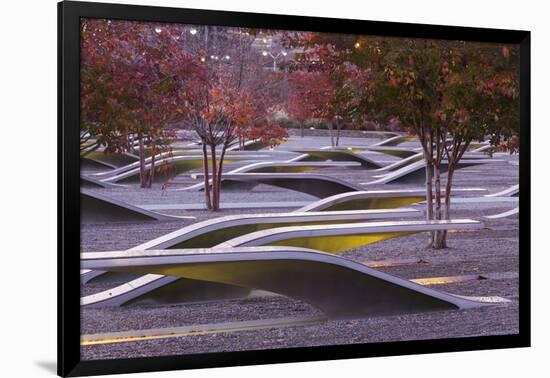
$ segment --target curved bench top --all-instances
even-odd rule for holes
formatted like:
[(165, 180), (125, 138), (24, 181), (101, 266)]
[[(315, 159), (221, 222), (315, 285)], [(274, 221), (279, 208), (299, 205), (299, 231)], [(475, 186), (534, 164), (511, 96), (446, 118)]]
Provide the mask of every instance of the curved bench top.
[[(353, 318), (441, 310), (464, 309), (482, 306), (487, 304), (470, 300), (426, 287), (370, 268), (365, 265), (343, 258), (313, 250), (291, 247), (262, 247), (250, 248), (127, 251), (121, 252), (97, 252), (81, 254), (82, 268), (149, 273), (139, 279), (158, 279), (159, 275), (171, 275), (189, 279), (210, 281), (270, 291), (301, 300), (321, 310), (330, 318)], [(111, 296), (116, 296), (122, 288), (114, 288)]]
[(374, 171), (378, 172), (381, 172), (394, 171), (419, 161), (423, 159), (423, 153), (421, 152), (419, 153), (418, 153), (398, 161), (387, 165), (383, 167), (376, 170)]
[(95, 150), (81, 154), (80, 158), (86, 160), (94, 161), (103, 165), (110, 168), (117, 168), (128, 164), (138, 159), (138, 157), (128, 152), (118, 153), (105, 153), (103, 147)]
[[(289, 189), (303, 192), (320, 198), (324, 198), (339, 193), (359, 190), (363, 190), (363, 188), (355, 184), (331, 176), (319, 174), (287, 173), (227, 173), (222, 175), (222, 180), (228, 180), (246, 182), (256, 182), (270, 185), (283, 187)], [(202, 190), (205, 184), (202, 182), (184, 188), (172, 189), (176, 191)]]
[[(161, 159), (155, 162), (155, 168), (159, 168), (164, 164), (171, 164), (181, 162), (194, 162), (198, 164), (197, 166), (202, 166), (203, 159), (203, 155), (182, 155), (180, 156), (172, 156)], [(127, 178), (136, 175), (140, 173), (139, 162), (135, 167), (125, 170), (115, 175), (104, 178), (100, 181), (108, 183), (113, 183)], [(251, 157), (250, 156), (242, 155), (235, 156), (229, 155), (225, 156), (226, 161), (238, 159), (239, 160), (245, 160)], [(145, 169), (150, 169), (151, 165), (150, 163), (145, 166)], [(194, 169), (194, 166), (190, 166), (188, 170)]]
[(106, 188), (110, 188), (123, 187), (122, 185), (105, 182), (89, 176), (81, 174), (80, 177), (80, 187), (82, 188), (88, 186), (86, 187)]
[(372, 169), (377, 169), (382, 167), (380, 164), (360, 154), (355, 153), (345, 149), (332, 149), (300, 149), (294, 150), (294, 152), (304, 154), (310, 155), (316, 157), (322, 158), (326, 160), (331, 160), (333, 159), (343, 161), (355, 161), (360, 163), (364, 167)]
[[(193, 155), (191, 156), (176, 156), (163, 158), (155, 162), (155, 167), (159, 167), (165, 164), (169, 164), (181, 161), (195, 161), (202, 162), (202, 155)], [(103, 182), (116, 182), (135, 175), (138, 175), (140, 171), (139, 162), (135, 167), (125, 170), (120, 173), (102, 179)], [(150, 169), (152, 163), (148, 163), (145, 167), (145, 169)]]
[(486, 195), (486, 197), (510, 197), (519, 195), (519, 184), (510, 187), (499, 192)]
[[(224, 250), (240, 243), (239, 248), (253, 244), (269, 242), (265, 237), (279, 240), (308, 233), (309, 237), (323, 234), (323, 230), (329, 229), (328, 234), (333, 236), (350, 234), (354, 235), (360, 232), (372, 234), (376, 232), (384, 232), (391, 237), (400, 236), (407, 233), (438, 229), (473, 229), (483, 227), (480, 222), (469, 220), (455, 220), (457, 221), (384, 222), (353, 224), (347, 229), (324, 225), (318, 226), (285, 227), (276, 229), (282, 232), (270, 234), (262, 231), (238, 237), (227, 243), (223, 243), (214, 248), (208, 249), (194, 249), (198, 251)], [(173, 277), (164, 277), (158, 274), (149, 274), (111, 289), (81, 298), (81, 305), (95, 307), (109, 305), (120, 305), (139, 298), (176, 281)], [(171, 240), (160, 238), (154, 243), (145, 243), (120, 254), (131, 256), (135, 253), (139, 254), (146, 250), (152, 250), (160, 247), (167, 248), (171, 245), (177, 244), (177, 234)], [(224, 288), (216, 288), (209, 291), (211, 296), (216, 296), (218, 291)], [(91, 269), (101, 268), (85, 265), (80, 267)], [(272, 247), (267, 247), (266, 251), (273, 251)], [(395, 234), (395, 230), (400, 230), (399, 234)], [(162, 300), (162, 294), (156, 296)], [(296, 249), (300, 247), (284, 247)], [(367, 242), (372, 242), (378, 240), (372, 240)]]
[[(463, 230), (468, 229), (479, 229), (483, 227), (482, 223), (478, 221), (469, 219), (454, 219), (456, 220), (410, 221), (393, 221), (343, 224), (317, 225), (284, 227), (259, 231), (248, 234), (232, 239), (220, 244), (216, 247), (225, 248), (248, 246), (260, 246), (292, 239), (306, 238), (309, 239), (319, 237), (327, 239), (332, 237), (354, 235), (379, 234), (395, 234), (393, 237), (403, 234), (441, 230), (459, 229)], [(331, 245), (330, 248), (332, 252), (339, 252), (348, 249), (346, 245)], [(358, 241), (358, 245), (363, 245), (368, 242)], [(326, 253), (331, 251), (324, 250)]]
[[(297, 212), (304, 211), (319, 211), (340, 204), (352, 201), (368, 199), (395, 198), (411, 198), (411, 203), (417, 202), (419, 198), (425, 199), (426, 191), (423, 187), (418, 189), (393, 189), (387, 190), (353, 191), (339, 194), (316, 201), (296, 210)], [(485, 192), (488, 190), (481, 188), (454, 188), (452, 192), (454, 194), (464, 194)]]
[(502, 213), (492, 215), (484, 216), (484, 218), (489, 219), (498, 219), (513, 216), (519, 214), (519, 206), (512, 209)]
[[(394, 171), (419, 161), (423, 159), (423, 152), (417, 152), (416, 154), (412, 155), (394, 163), (392, 163), (381, 168), (376, 170), (376, 172), (381, 172)], [(463, 155), (462, 159), (490, 159), (491, 157), (485, 154), (477, 153), (467, 152)], [(378, 176), (373, 177), (383, 177), (383, 175)]]
[(169, 233), (130, 249), (131, 250), (158, 249), (166, 249), (181, 243), (186, 240), (215, 231), (226, 228), (244, 225), (255, 224), (292, 223), (333, 222), (351, 222), (360, 220), (411, 217), (419, 216), (423, 213), (414, 209), (404, 208), (402, 209), (367, 210), (332, 211), (324, 212), (299, 212), (263, 214), (250, 214), (234, 215), (219, 217), (199, 222)]
[[(412, 177), (413, 175), (417, 175), (421, 171), (425, 169), (426, 164), (424, 160), (420, 160), (389, 173), (376, 180), (360, 184), (362, 185), (385, 184), (406, 180), (408, 176)], [(476, 159), (462, 159), (459, 161), (457, 169), (467, 166), (490, 163), (498, 162), (503, 160), (497, 159), (487, 159), (483, 158), (479, 159), (475, 158)], [(442, 161), (442, 171), (445, 172), (447, 167), (447, 161)]]
[[(114, 176), (121, 173), (137, 168), (139, 169), (140, 162), (139, 160), (134, 162), (117, 168), (109, 171), (96, 173), (90, 175), (101, 179)], [(191, 157), (202, 158), (202, 152), (198, 151), (191, 156), (190, 155), (189, 151), (176, 150), (171, 152), (165, 152), (155, 155), (156, 162), (161, 161), (168, 158), (180, 156), (187, 156)], [(145, 164), (148, 165), (153, 161), (151, 155), (145, 159)]]
[[(196, 150), (177, 150), (165, 152), (155, 155), (156, 164), (160, 161), (167, 159), (178, 157), (187, 157), (190, 159), (194, 158), (199, 159), (203, 159), (202, 150), (194, 149)], [(105, 172), (93, 173), (88, 176), (104, 179), (139, 167), (139, 161), (137, 161)], [(253, 159), (268, 158), (271, 156), (267, 154), (258, 155), (256, 152), (252, 154), (248, 151), (235, 151), (228, 155), (229, 158), (237, 158), (245, 160), (248, 159)], [(145, 164), (148, 165), (151, 163), (152, 157), (148, 156), (145, 160)], [(209, 158), (210, 154), (208, 154)]]
[(417, 148), (391, 147), (393, 146), (369, 146), (364, 148), (365, 151), (373, 152), (377, 152), (393, 156), (399, 157), (403, 159), (419, 154), (419, 149)]
[(397, 135), (396, 136), (389, 138), (373, 144), (371, 146), (375, 147), (378, 146), (396, 146), (404, 142), (409, 141), (413, 141), (417, 140), (417, 136)]
[[(132, 219), (136, 221), (148, 220), (169, 221), (188, 219), (196, 219), (195, 217), (189, 216), (175, 216), (167, 215), (143, 209), (133, 205), (91, 191), (83, 188), (80, 189), (81, 207), (81, 218), (87, 216), (85, 212), (93, 210), (99, 213), (97, 221), (105, 222), (110, 218), (108, 213), (113, 211), (119, 215), (113, 215), (113, 220), (126, 221), (131, 221)], [(93, 209), (86, 209), (84, 201), (89, 200), (93, 201)], [(93, 215), (88, 215), (91, 217), (88, 221), (93, 221)], [(106, 208), (101, 209), (102, 205)]]
[[(267, 162), (262, 162), (252, 163), (248, 165), (227, 172), (231, 174), (236, 173), (254, 173), (255, 170), (260, 169), (266, 168), (291, 167), (305, 167), (322, 168), (345, 167), (357, 167), (361, 165), (359, 162), (310, 162), (288, 161), (271, 161)], [(198, 177), (202, 175), (202, 173), (198, 174), (191, 176), (193, 177)]]

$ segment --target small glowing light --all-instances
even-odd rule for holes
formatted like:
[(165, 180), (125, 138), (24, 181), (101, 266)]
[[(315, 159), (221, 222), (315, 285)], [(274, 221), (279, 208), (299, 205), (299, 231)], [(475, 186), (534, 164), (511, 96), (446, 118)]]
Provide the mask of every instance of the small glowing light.
[(422, 285), (441, 285), (469, 281), (477, 280), (481, 280), (486, 279), (482, 276), (478, 275), (465, 275), (461, 276), (437, 277), (413, 279), (409, 281)]
[(267, 51), (263, 51), (262, 54), (263, 56), (267, 56), (268, 55)]
[(201, 62), (205, 62), (206, 60), (206, 58), (205, 57), (201, 57), (200, 60)]
[(213, 59), (214, 59), (214, 55), (211, 55), (210, 58)]
[(225, 57), (226, 60), (229, 60), (230, 58), (229, 54), (228, 56), (227, 54)]
[(267, 39), (265, 38), (262, 39), (263, 43), (267, 43)]
[(285, 51), (283, 51), (282, 54), (283, 56), (287, 56), (287, 52)]
[(315, 130), (315, 128), (314, 127), (310, 127), (310, 130)]
[(359, 42), (356, 42), (354, 46), (357, 50), (358, 47), (359, 49), (360, 47), (361, 46)]
[(162, 32), (162, 29), (157, 27), (156, 29), (155, 27), (155, 32), (159, 34)]
[(197, 29), (194, 29), (194, 28), (190, 30), (190, 34), (192, 35), (196, 35), (197, 33)]

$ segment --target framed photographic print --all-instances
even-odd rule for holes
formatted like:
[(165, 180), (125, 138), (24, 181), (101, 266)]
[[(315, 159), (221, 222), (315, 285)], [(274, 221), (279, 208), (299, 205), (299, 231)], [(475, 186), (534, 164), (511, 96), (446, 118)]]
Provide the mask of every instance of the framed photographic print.
[(73, 376), (518, 347), (530, 345), (530, 33), (519, 31), (91, 3), (61, 2), (59, 6), (59, 306), (58, 375)]

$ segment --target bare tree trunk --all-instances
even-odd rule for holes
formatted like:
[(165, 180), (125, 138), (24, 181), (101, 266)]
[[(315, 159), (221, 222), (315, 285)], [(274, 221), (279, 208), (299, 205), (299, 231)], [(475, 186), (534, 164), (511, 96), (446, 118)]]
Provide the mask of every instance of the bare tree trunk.
[(333, 132), (333, 127), (331, 122), (327, 123), (329, 134), (331, 142), (331, 146), (333, 147), (335, 146), (335, 142)]
[(203, 158), (203, 170), (204, 182), (205, 204), (207, 209), (211, 211), (212, 207), (210, 192), (209, 178), (208, 157), (206, 144), (203, 138), (202, 142)]
[(336, 139), (335, 146), (339, 146), (340, 132), (340, 127), (341, 127), (339, 123), (336, 127)]
[(140, 187), (145, 189), (146, 185), (146, 178), (145, 160), (145, 156), (143, 139), (142, 134), (138, 135), (139, 141), (139, 157), (140, 179)]
[(302, 139), (304, 136), (304, 124), (302, 121), (300, 124), (300, 135)]
[[(448, 220), (450, 219), (451, 207), (451, 201), (452, 181), (454, 173), (454, 166), (449, 165), (445, 190), (445, 201), (443, 215), (443, 219)], [(441, 241), (443, 248), (447, 247), (447, 231), (441, 231)]]
[(218, 174), (216, 186), (218, 191), (216, 199), (217, 200), (216, 207), (218, 209), (220, 209), (221, 187), (222, 183), (222, 179), (223, 165), (226, 151), (227, 147), (226, 143), (224, 143), (221, 154), (219, 160), (218, 166), (218, 170), (217, 174)]
[[(425, 141), (426, 145), (424, 148), (424, 158), (426, 162), (426, 180), (425, 184), (426, 192), (426, 219), (429, 221), (433, 220), (434, 217), (433, 212), (433, 194), (432, 190), (434, 169), (433, 162), (433, 148), (431, 135), (427, 136)], [(430, 231), (429, 245), (433, 244), (434, 233)]]
[(151, 188), (154, 180), (155, 170), (155, 160), (156, 148), (154, 143), (152, 143), (151, 148), (151, 157), (150, 168), (147, 183), (147, 188)]
[(218, 199), (219, 195), (219, 189), (217, 184), (218, 182), (217, 161), (216, 156), (216, 145), (211, 145), (211, 155), (212, 177), (212, 211), (219, 211), (219, 203)]
[(426, 212), (426, 220), (434, 220), (433, 212), (434, 214), (433, 205), (433, 193), (432, 188), (434, 168), (432, 161), (426, 161), (426, 180), (425, 184), (426, 192), (426, 205), (427, 203)]
[[(434, 217), (437, 221), (442, 219), (441, 198), (441, 166), (446, 146), (446, 132), (442, 132), (440, 129), (436, 129), (435, 134), (435, 138), (436, 156), (434, 164), (434, 174), (435, 196), (435, 208)], [(444, 248), (443, 237), (442, 231), (435, 231), (432, 243), (432, 248), (436, 249), (440, 249)]]
[[(442, 219), (441, 204), (441, 175), (440, 162), (437, 162), (434, 166), (434, 173), (435, 177), (434, 181), (435, 187), (435, 206), (434, 217), (437, 221)], [(432, 247), (435, 249), (440, 249), (445, 248), (445, 244), (443, 238), (443, 231), (436, 231), (433, 238)]]

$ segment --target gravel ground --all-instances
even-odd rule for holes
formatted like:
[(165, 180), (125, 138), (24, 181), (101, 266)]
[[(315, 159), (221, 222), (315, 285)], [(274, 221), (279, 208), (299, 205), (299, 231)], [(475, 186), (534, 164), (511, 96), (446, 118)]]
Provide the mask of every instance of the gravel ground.
[[(81, 347), (82, 359), (100, 359), (292, 347), (486, 335), (518, 333), (518, 280), (514, 278), (478, 280), (431, 286), (455, 294), (477, 296), (500, 296), (510, 299), (510, 303), (462, 311), (447, 311), (342, 321), (328, 321), (315, 325), (223, 333)], [(411, 259), (419, 262), (378, 269), (387, 273), (407, 279), (433, 277), (442, 277), (467, 274), (513, 273), (518, 271), (518, 217), (493, 220), (482, 219), (484, 215), (499, 214), (518, 205), (514, 203), (492, 202), (488, 203), (459, 203), (453, 205), (453, 217), (484, 220), (485, 229), (449, 234), (449, 248), (439, 251), (427, 248), (427, 234), (418, 234), (380, 242), (345, 252), (344, 257), (362, 262)], [(81, 328), (83, 334), (250, 320), (316, 316), (320, 313), (306, 303), (280, 296), (263, 296), (255, 298), (204, 303), (95, 309), (82, 309), (81, 314)], [(81, 251), (124, 250), (193, 223), (191, 220), (169, 222), (81, 224)], [(497, 157), (503, 161), (456, 171), (455, 187), (483, 187), (493, 193), (518, 183), (518, 167), (511, 164), (517, 157)], [(100, 193), (134, 204), (189, 204), (202, 202), (202, 193), (162, 191), (159, 185), (150, 190), (140, 189), (135, 185), (113, 189), (93, 189)], [(259, 185), (250, 191), (223, 191), (222, 201), (248, 203), (254, 202), (315, 201), (314, 197), (301, 193), (263, 185)], [(240, 209), (224, 210), (214, 214), (200, 210), (191, 211), (179, 210), (163, 211), (170, 214), (195, 216), (198, 221), (221, 215), (268, 212), (287, 212), (293, 209), (274, 208), (270, 209)], [(316, 171), (356, 183), (371, 181), (376, 173), (360, 169), (324, 169)], [(286, 151), (304, 147), (321, 147), (328, 144), (328, 138), (308, 137), (303, 140), (297, 138), (280, 146), (280, 150)], [(106, 288), (113, 285), (97, 283), (81, 286), (83, 296)], [(361, 138), (344, 138), (342, 145), (368, 145), (378, 140)], [(417, 188), (422, 185), (375, 185), (367, 189)], [(393, 161), (392, 157), (379, 154), (366, 155), (383, 163)], [(179, 187), (196, 182), (183, 175), (178, 177)], [(276, 157), (288, 158), (285, 152)], [(407, 142), (401, 146), (415, 146)]]

